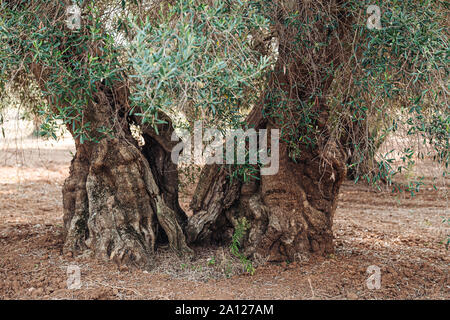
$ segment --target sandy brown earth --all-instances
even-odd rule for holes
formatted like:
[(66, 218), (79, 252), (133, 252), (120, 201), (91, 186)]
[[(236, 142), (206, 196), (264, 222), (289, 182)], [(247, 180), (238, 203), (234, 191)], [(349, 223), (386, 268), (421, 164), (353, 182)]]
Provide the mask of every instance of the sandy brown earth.
[[(149, 272), (119, 268), (111, 263), (100, 261), (88, 255), (76, 258), (63, 255), (61, 186), (67, 175), (73, 146), (70, 139), (51, 144), (34, 139), (4, 140), (0, 144), (0, 299), (450, 299), (449, 272), (449, 252), (446, 244), (450, 225), (442, 221), (449, 218), (448, 181), (444, 181), (447, 187), (437, 191), (429, 187), (412, 199), (410, 195), (374, 190), (362, 184), (355, 185), (347, 181), (342, 189), (334, 227), (336, 251), (327, 257), (307, 257), (291, 263), (273, 264), (257, 262), (256, 273), (252, 276), (245, 274), (226, 248), (200, 248), (198, 257), (191, 261), (176, 257), (166, 248), (159, 248), (155, 269)], [(70, 264), (78, 266), (81, 271), (82, 288), (78, 290), (68, 290), (67, 285), (67, 268)], [(366, 283), (368, 266), (379, 266), (381, 273), (381, 288), (370, 290)], [(185, 204), (188, 200), (187, 194), (183, 199)]]

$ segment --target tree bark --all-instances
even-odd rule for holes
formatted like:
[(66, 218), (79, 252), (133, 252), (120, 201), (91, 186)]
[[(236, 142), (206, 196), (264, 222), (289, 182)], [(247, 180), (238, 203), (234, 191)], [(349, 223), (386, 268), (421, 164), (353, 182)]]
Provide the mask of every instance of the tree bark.
[[(150, 128), (142, 128), (145, 147), (139, 148), (130, 131), (130, 125), (134, 120), (129, 116), (128, 91), (126, 84), (118, 83), (107, 86), (101, 83), (94, 83), (97, 88), (93, 98), (83, 110), (83, 121), (90, 123), (92, 136), (97, 142), (81, 142), (72, 130), (72, 123), (68, 127), (76, 141), (76, 154), (71, 165), (70, 174), (63, 187), (64, 222), (66, 239), (63, 251), (77, 254), (89, 249), (99, 256), (116, 262), (144, 268), (152, 268), (156, 245), (165, 240), (179, 254), (192, 254), (187, 242), (223, 241), (230, 238), (233, 231), (244, 217), (251, 226), (242, 242), (246, 255), (261, 256), (273, 261), (294, 260), (297, 256), (312, 252), (325, 253), (333, 251), (332, 223), (339, 188), (346, 174), (341, 154), (336, 145), (324, 138), (315, 148), (301, 146), (301, 156), (296, 159), (290, 159), (288, 146), (282, 142), (280, 148), (280, 171), (274, 176), (261, 176), (259, 180), (244, 184), (236, 180), (230, 181), (226, 169), (214, 165), (206, 168), (192, 203), (195, 215), (188, 220), (178, 204), (178, 176), (175, 165), (170, 162), (171, 143), (170, 136), (172, 129), (170, 120), (159, 128), (157, 134)], [(289, 54), (292, 39), (284, 39), (280, 45), (280, 58), (269, 87), (281, 84), (289, 99), (316, 96), (315, 86), (321, 86), (324, 93), (332, 81), (332, 77), (325, 77), (317, 66), (327, 65), (336, 60), (330, 52), (317, 53), (314, 72), (309, 72), (309, 66)], [(249, 117), (249, 124), (258, 129), (280, 129), (271, 118), (262, 119), (262, 103)], [(45, 89), (46, 73), (44, 67), (35, 65), (33, 72), (41, 86)], [(317, 125), (326, 122), (321, 116), (327, 113), (325, 104), (321, 103), (317, 105), (318, 114)], [(301, 84), (299, 79), (307, 73), (309, 82)], [(112, 129), (109, 135), (101, 134), (101, 128)], [(283, 28), (280, 33), (283, 38)]]
[[(115, 262), (148, 269), (152, 267), (156, 245), (160, 242), (168, 242), (171, 248), (180, 254), (192, 254), (192, 250), (187, 246), (183, 229), (187, 219), (185, 214), (178, 205), (178, 176), (175, 165), (170, 162), (170, 154), (158, 141), (168, 136), (157, 137), (155, 131), (147, 130), (144, 136), (147, 144), (141, 149), (132, 136), (129, 127), (132, 120), (128, 115), (128, 90), (125, 85), (118, 83), (111, 87), (99, 84), (93, 100), (83, 109), (84, 121), (92, 123), (90, 134), (97, 142), (87, 141), (83, 143), (74, 135), (72, 125), (67, 125), (75, 139), (76, 153), (70, 167), (70, 174), (63, 187), (63, 199), (65, 236), (64, 253), (78, 254), (89, 249), (98, 256)], [(40, 82), (46, 80), (39, 78), (44, 73), (41, 66), (33, 66), (35, 75)], [(110, 128), (111, 132), (107, 135), (100, 133), (99, 128)], [(166, 127), (172, 127), (170, 121)]]
[[(311, 105), (311, 101), (315, 101), (311, 111), (313, 133), (307, 132), (307, 126), (301, 128), (308, 137), (316, 138), (316, 143), (307, 145), (292, 136), (290, 142), (295, 143), (300, 155), (290, 156), (290, 146), (280, 140), (279, 173), (263, 176), (246, 184), (236, 181), (230, 182), (227, 171), (215, 165), (206, 167), (201, 177), (191, 205), (194, 214), (189, 220), (186, 231), (189, 242), (228, 242), (243, 217), (248, 221), (249, 228), (241, 244), (244, 254), (250, 257), (260, 257), (270, 261), (292, 261), (300, 256), (313, 253), (324, 254), (334, 252), (332, 226), (340, 187), (346, 176), (345, 155), (339, 145), (330, 135), (328, 122), (329, 110), (325, 97), (333, 81), (333, 77), (328, 68), (338, 65), (343, 57), (339, 54), (341, 47), (337, 38), (328, 37), (323, 20), (312, 21), (311, 17), (319, 8), (321, 3), (307, 3), (296, 1), (275, 1), (274, 6), (274, 20), (280, 23), (273, 28), (278, 32), (279, 47), (277, 64), (268, 82), (266, 92), (259, 106), (255, 107), (247, 118), (248, 126), (257, 129), (282, 129), (276, 115), (270, 115), (271, 105), (277, 105), (280, 109), (275, 111), (287, 115), (286, 123), (297, 123), (304, 110), (299, 110), (299, 106)], [(299, 31), (285, 23), (285, 11), (297, 11), (302, 24), (309, 19), (315, 24), (316, 33), (311, 35), (310, 41), (327, 43), (326, 46), (306, 52), (296, 38)], [(342, 8), (339, 2), (332, 1), (332, 10), (336, 16)], [(338, 27), (336, 33), (343, 34), (348, 31)], [(282, 95), (271, 95), (271, 90)], [(269, 95), (274, 101), (268, 101)]]
[[(304, 149), (301, 157), (294, 162), (290, 159), (286, 145), (281, 142), (279, 171), (276, 175), (261, 176), (260, 179), (244, 184), (236, 180), (231, 183), (225, 169), (216, 165), (208, 166), (203, 171), (191, 205), (194, 215), (190, 218), (186, 231), (188, 240), (193, 243), (226, 243), (230, 241), (233, 231), (240, 222), (243, 217), (249, 222), (249, 229), (241, 244), (246, 255), (250, 257), (258, 257), (271, 261), (293, 261), (297, 258), (313, 253), (322, 254), (334, 252), (332, 226), (340, 187), (346, 176), (346, 169), (342, 154), (337, 148), (329, 148), (325, 154), (318, 150)], [(270, 129), (272, 125), (268, 124), (264, 127)]]

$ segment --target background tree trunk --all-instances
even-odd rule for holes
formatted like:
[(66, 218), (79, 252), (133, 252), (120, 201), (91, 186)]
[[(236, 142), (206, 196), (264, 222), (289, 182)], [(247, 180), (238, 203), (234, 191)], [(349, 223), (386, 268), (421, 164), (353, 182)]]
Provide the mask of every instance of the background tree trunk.
[(376, 157), (378, 151), (387, 137), (379, 137), (379, 135), (376, 128), (371, 131), (369, 127), (370, 120), (369, 115), (365, 115), (362, 120), (354, 121), (350, 118), (344, 123), (345, 131), (340, 140), (341, 145), (346, 151), (347, 177), (352, 180), (359, 179), (367, 182), (367, 179), (374, 183), (379, 182), (387, 183), (386, 177), (388, 176), (388, 173), (380, 167)]

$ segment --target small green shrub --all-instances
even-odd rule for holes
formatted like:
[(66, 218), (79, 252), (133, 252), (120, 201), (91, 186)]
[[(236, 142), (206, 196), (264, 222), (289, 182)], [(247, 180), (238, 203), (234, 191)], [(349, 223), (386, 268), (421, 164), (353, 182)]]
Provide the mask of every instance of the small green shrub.
[(251, 261), (241, 252), (240, 253), (241, 242), (246, 232), (250, 227), (249, 223), (245, 217), (243, 217), (238, 220), (238, 224), (235, 228), (235, 231), (232, 237), (232, 241), (230, 246), (230, 250), (232, 254), (240, 260), (243, 266), (245, 271), (251, 275), (254, 275), (255, 269)]

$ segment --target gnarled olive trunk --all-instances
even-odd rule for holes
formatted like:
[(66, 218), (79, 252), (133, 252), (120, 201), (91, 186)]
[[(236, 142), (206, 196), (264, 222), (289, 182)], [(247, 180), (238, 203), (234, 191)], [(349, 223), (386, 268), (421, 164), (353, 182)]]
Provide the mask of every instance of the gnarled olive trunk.
[[(239, 182), (235, 179), (231, 182), (225, 168), (214, 165), (206, 167), (202, 174), (193, 200), (191, 204), (194, 214), (189, 220), (186, 232), (189, 242), (227, 242), (244, 216), (249, 227), (241, 244), (247, 256), (261, 257), (270, 261), (292, 261), (299, 257), (315, 253), (322, 254), (334, 252), (332, 226), (340, 186), (346, 175), (345, 164), (341, 153), (336, 149), (329, 149), (325, 155), (316, 150), (303, 150), (301, 157), (295, 162), (290, 159), (286, 145), (281, 142), (279, 169), (277, 174), (264, 176), (245, 184)], [(271, 124), (264, 127), (270, 128)]]
[[(330, 71), (342, 61), (340, 37), (349, 32), (337, 23), (338, 28), (331, 32), (325, 18), (315, 19), (310, 18), (323, 9), (321, 2), (288, 1), (272, 1), (274, 28), (277, 32), (279, 44), (277, 63), (269, 79), (260, 105), (254, 108), (247, 119), (248, 126), (257, 129), (284, 129), (285, 137), (279, 143), (279, 172), (274, 175), (261, 175), (258, 179), (246, 184), (228, 180), (226, 168), (215, 165), (204, 168), (191, 205), (194, 214), (189, 220), (186, 232), (189, 242), (227, 241), (245, 217), (248, 229), (241, 246), (247, 256), (260, 256), (270, 261), (293, 260), (299, 256), (315, 253), (324, 254), (334, 251), (332, 227), (340, 187), (346, 176), (345, 155), (331, 134), (330, 111), (325, 99), (333, 81), (333, 75)], [(346, 20), (341, 1), (328, 1), (327, 18), (338, 17), (342, 20)], [(298, 21), (309, 23), (311, 33), (303, 34), (296, 24), (289, 25), (286, 12), (298, 12)], [(310, 51), (306, 45), (300, 45), (299, 41), (321, 43), (323, 45)], [(304, 144), (303, 136), (315, 142)], [(305, 113), (309, 121), (301, 122)], [(296, 152), (291, 152), (294, 145)]]
[[(99, 142), (89, 142), (81, 143), (76, 139), (76, 154), (72, 162), (70, 172), (63, 189), (64, 221), (66, 236), (64, 251), (78, 253), (90, 248), (97, 256), (112, 260), (119, 264), (126, 264), (144, 268), (151, 268), (156, 244), (161, 241), (168, 241), (170, 246), (179, 254), (193, 253), (186, 244), (183, 228), (187, 218), (178, 204), (178, 176), (175, 165), (170, 162), (170, 153), (157, 141), (165, 137), (157, 137), (153, 130), (145, 130), (144, 135), (146, 143), (142, 148), (138, 146), (129, 129), (130, 120), (126, 115), (127, 93), (122, 89), (113, 88), (114, 94), (107, 87), (102, 87), (93, 102), (84, 109), (85, 120), (95, 124), (91, 134), (95, 135), (96, 129), (101, 127), (112, 128), (111, 136), (98, 136)], [(170, 135), (170, 130), (162, 131)]]

